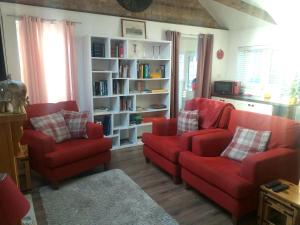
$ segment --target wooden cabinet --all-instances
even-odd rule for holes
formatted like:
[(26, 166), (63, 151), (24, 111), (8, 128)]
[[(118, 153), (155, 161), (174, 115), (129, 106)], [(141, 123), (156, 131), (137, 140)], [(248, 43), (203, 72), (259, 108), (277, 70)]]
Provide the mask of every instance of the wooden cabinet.
[(266, 188), (265, 186), (261, 186), (260, 199), (259, 203), (258, 218), (258, 225), (300, 225), (300, 191), (299, 186), (283, 180), (281, 182), (288, 185), (290, 188), (282, 192), (276, 193), (271, 190)]
[(20, 151), (20, 144), (19, 142), (23, 133), (22, 130), (22, 126), (26, 117), (26, 114), (18, 114), (4, 113), (0, 115), (0, 173), (8, 173), (19, 187), (18, 171), (17, 166), (16, 157)]

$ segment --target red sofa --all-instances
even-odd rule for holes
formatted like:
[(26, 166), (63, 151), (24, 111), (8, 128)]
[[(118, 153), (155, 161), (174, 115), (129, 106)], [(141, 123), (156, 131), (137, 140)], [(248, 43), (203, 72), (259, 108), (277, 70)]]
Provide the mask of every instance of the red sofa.
[[(297, 184), (299, 181), (299, 162), (296, 149), (298, 140), (300, 136), (300, 124), (295, 121), (279, 117), (237, 110), (232, 110), (228, 128), (219, 133), (211, 133), (194, 137), (192, 141), (192, 151), (181, 152), (179, 159), (181, 167), (181, 176), (184, 182), (191, 186), (230, 212), (234, 218), (239, 218), (245, 214), (254, 210), (257, 208), (259, 186), (272, 180), (280, 178), (288, 180)], [(256, 130), (270, 130), (272, 133), (267, 147), (267, 151), (248, 157), (241, 162), (235, 161), (228, 158), (220, 157), (221, 152), (227, 147), (231, 140), (237, 126), (243, 127)]]
[(191, 150), (192, 140), (193, 136), (222, 131), (222, 128), (226, 128), (228, 124), (230, 113), (233, 108), (232, 104), (227, 104), (222, 102), (203, 98), (196, 98), (186, 102), (185, 106), (185, 110), (199, 110), (199, 130), (190, 132), (183, 133), (182, 135), (177, 135), (177, 119), (158, 119), (153, 121), (152, 133), (143, 133), (142, 139), (144, 144), (143, 148), (143, 152), (147, 162), (151, 161), (170, 174), (173, 178), (174, 183), (180, 183), (180, 168), (178, 160), (180, 152)]
[(29, 105), (26, 109), (27, 115), (27, 120), (24, 125), (24, 133), (21, 140), (22, 144), (27, 144), (29, 148), (29, 158), (32, 169), (48, 179), (56, 187), (58, 182), (64, 179), (78, 174), (82, 172), (96, 167), (102, 164), (107, 167), (111, 157), (111, 151), (112, 143), (111, 139), (103, 138), (103, 133), (102, 126), (89, 122), (87, 124), (87, 139), (72, 139), (56, 144), (54, 139), (38, 131), (34, 130), (30, 122), (30, 118), (54, 113), (63, 109), (71, 111), (78, 111), (78, 107), (75, 101), (66, 101), (68, 102), (50, 103)]

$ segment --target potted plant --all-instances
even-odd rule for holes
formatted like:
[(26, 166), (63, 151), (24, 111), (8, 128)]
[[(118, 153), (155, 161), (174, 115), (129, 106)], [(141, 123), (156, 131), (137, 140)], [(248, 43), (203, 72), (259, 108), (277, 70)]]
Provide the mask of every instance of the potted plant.
[(299, 84), (299, 80), (295, 79), (292, 83), (291, 85), (290, 92), (289, 100), (289, 104), (292, 105), (296, 104), (298, 100), (299, 92), (300, 85)]

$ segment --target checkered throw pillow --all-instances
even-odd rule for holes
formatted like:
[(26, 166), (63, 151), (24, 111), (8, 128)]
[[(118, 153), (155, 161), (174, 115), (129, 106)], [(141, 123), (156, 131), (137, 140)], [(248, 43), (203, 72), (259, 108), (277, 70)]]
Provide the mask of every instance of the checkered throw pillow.
[(198, 118), (199, 118), (198, 114), (198, 110), (194, 110), (192, 111), (181, 111), (178, 117), (177, 122), (177, 134), (181, 134), (185, 132), (190, 131), (198, 130)]
[(63, 115), (67, 125), (72, 138), (80, 138), (85, 137), (87, 136), (86, 131), (86, 127), (88, 120), (88, 113), (84, 112), (80, 112), (61, 110), (63, 111), (61, 111)]
[(40, 131), (46, 135), (50, 136), (54, 139), (56, 143), (58, 143), (71, 138), (71, 136), (63, 116), (61, 112), (57, 112), (59, 113), (50, 114), (45, 116), (31, 118), (30, 120), (32, 124), (35, 129)]
[(230, 158), (234, 160), (241, 161), (247, 157), (248, 156), (265, 151), (267, 146), (267, 144), (271, 134), (271, 131), (258, 131), (244, 128), (240, 127), (237, 127), (233, 138), (231, 142), (227, 148), (222, 152), (221, 156)]

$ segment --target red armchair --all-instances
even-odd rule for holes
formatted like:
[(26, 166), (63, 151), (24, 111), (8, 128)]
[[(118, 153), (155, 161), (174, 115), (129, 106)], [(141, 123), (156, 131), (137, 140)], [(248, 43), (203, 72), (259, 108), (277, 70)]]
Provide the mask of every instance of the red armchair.
[[(221, 132), (194, 137), (192, 143), (192, 152), (181, 152), (179, 159), (181, 167), (181, 176), (183, 181), (211, 199), (231, 213), (234, 218), (238, 218), (256, 209), (258, 204), (258, 193), (260, 185), (275, 179), (282, 178), (295, 183), (299, 183), (299, 162), (295, 148), (297, 147), (297, 140), (300, 134), (300, 124), (294, 121), (283, 118), (236, 110), (232, 110), (228, 128)], [(227, 147), (231, 140), (237, 126), (258, 130), (270, 130), (272, 133), (267, 147), (267, 151), (248, 157), (241, 162), (235, 161), (228, 158), (220, 157), (221, 152)]]
[(102, 164), (107, 168), (111, 158), (111, 151), (110, 151), (112, 144), (111, 139), (103, 138), (103, 133), (102, 126), (89, 122), (87, 124), (87, 139), (71, 139), (58, 144), (50, 137), (40, 132), (33, 129), (29, 119), (33, 117), (41, 116), (57, 112), (63, 109), (71, 111), (78, 111), (78, 107), (75, 101), (67, 101), (67, 102), (36, 104), (28, 106), (26, 109), (28, 121), (24, 125), (24, 133), (21, 142), (28, 145), (29, 149), (29, 156), (31, 168), (48, 179), (51, 183), (56, 185), (58, 182), (64, 179), (78, 174), (82, 172), (96, 167)]
[(152, 133), (143, 133), (143, 138), (142, 138), (144, 145), (143, 150), (146, 161), (147, 162), (151, 161), (170, 174), (173, 178), (174, 183), (180, 183), (180, 169), (178, 159), (181, 152), (190, 150), (192, 146), (192, 138), (197, 135), (201, 135), (205, 134), (218, 132), (227, 127), (230, 113), (233, 108), (232, 105), (217, 101), (203, 98), (196, 98), (186, 102), (185, 106), (185, 110), (192, 110), (199, 109), (199, 130), (190, 132), (183, 133), (182, 135), (177, 135), (177, 119), (174, 118), (170, 119), (158, 119), (153, 121)]

